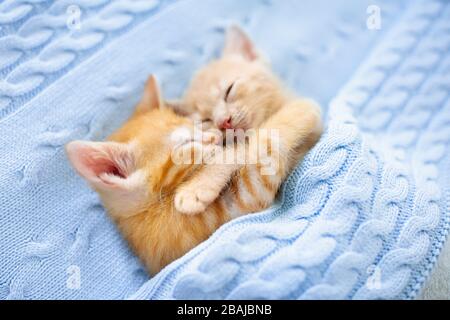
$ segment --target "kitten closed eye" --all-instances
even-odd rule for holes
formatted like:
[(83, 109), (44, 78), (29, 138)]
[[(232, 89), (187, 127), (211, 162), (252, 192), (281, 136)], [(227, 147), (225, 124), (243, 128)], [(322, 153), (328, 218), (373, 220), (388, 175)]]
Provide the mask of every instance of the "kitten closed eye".
[(229, 101), (231, 90), (233, 89), (235, 82), (233, 82), (227, 89), (225, 93), (224, 100), (225, 102), (229, 102), (228, 99)]

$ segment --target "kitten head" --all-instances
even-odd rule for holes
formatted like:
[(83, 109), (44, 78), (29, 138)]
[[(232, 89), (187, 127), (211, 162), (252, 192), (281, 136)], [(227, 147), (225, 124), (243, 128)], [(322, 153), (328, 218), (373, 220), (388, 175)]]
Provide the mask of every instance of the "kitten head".
[(227, 31), (224, 49), (221, 57), (202, 68), (194, 77), (182, 101), (172, 103), (172, 107), (181, 113), (191, 116), (194, 120), (203, 122), (221, 129), (245, 129), (257, 127), (280, 107), (283, 97), (280, 84), (267, 65), (260, 56), (248, 36), (238, 27), (232, 26)]
[(155, 79), (152, 75), (147, 82), (144, 94), (134, 113), (124, 125), (109, 137), (107, 142), (73, 141), (66, 145), (67, 155), (74, 168), (100, 195), (105, 206), (112, 215), (119, 214), (123, 216), (131, 215), (144, 210), (160, 200), (160, 193), (164, 186), (160, 176), (164, 171), (164, 167), (170, 159), (171, 150), (173, 146), (170, 135), (181, 126), (189, 126), (191, 121), (174, 113), (170, 108), (165, 108)]

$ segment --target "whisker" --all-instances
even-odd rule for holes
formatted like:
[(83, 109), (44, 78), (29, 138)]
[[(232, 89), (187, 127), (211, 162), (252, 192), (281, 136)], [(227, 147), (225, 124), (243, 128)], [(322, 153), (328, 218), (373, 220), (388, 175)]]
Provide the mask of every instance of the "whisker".
[(240, 109), (237, 114), (235, 118), (236, 120), (235, 119), (235, 124), (241, 124), (242, 121), (245, 120), (247, 115), (248, 115), (248, 111), (244, 109)]

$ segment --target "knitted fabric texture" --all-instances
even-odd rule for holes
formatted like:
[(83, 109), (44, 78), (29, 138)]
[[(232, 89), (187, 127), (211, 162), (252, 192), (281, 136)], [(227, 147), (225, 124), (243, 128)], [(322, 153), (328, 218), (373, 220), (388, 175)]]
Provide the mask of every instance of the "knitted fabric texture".
[[(368, 1), (316, 1), (312, 2), (255, 0), (247, 1), (186, 0), (182, 1), (112, 0), (5, 0), (0, 6), (0, 299), (7, 299), (183, 299), (202, 298), (253, 299), (369, 299), (414, 298), (434, 264), (448, 233), (450, 222), (450, 27), (450, 3), (446, 1), (376, 1), (382, 12), (381, 30), (369, 30), (366, 25)], [(96, 194), (74, 173), (64, 154), (64, 144), (75, 139), (101, 140), (124, 122), (138, 100), (148, 73), (155, 73), (162, 82), (165, 96), (178, 97), (196, 69), (219, 53), (225, 27), (232, 22), (240, 22), (270, 59), (276, 72), (296, 93), (316, 98), (324, 108), (326, 131), (319, 142), (284, 183), (276, 205), (266, 211), (237, 219), (224, 225), (210, 238), (150, 279), (103, 209)]]

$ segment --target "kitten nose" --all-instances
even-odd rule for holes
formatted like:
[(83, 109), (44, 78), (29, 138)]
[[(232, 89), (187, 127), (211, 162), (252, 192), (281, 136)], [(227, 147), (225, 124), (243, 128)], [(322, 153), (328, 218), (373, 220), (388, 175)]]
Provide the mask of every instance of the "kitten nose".
[(231, 118), (232, 117), (228, 117), (228, 118), (222, 121), (222, 123), (219, 123), (218, 127), (221, 129), (232, 129)]

